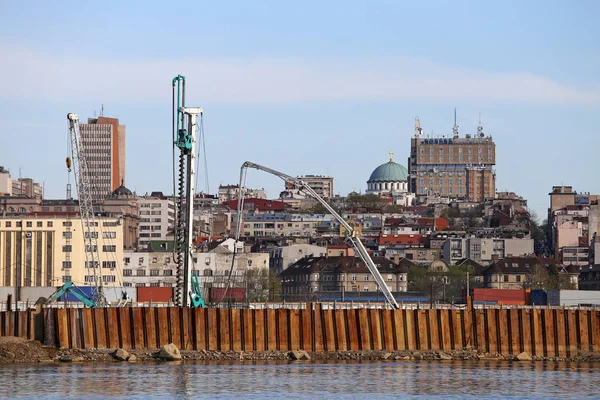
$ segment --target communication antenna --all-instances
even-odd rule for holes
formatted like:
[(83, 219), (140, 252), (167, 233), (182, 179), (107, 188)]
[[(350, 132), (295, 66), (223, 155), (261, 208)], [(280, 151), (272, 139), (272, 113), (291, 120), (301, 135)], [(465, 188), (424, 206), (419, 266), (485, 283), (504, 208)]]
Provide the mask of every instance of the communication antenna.
[(100, 117), (103, 117), (104, 106), (102, 103), (101, 108)]
[(459, 137), (459, 133), (458, 129), (459, 127), (457, 124), (457, 112), (455, 107), (454, 109), (454, 119), (453, 134), (453, 138), (456, 139)]
[(415, 137), (418, 138), (420, 137), (423, 132), (423, 130), (420, 125), (420, 121), (418, 116), (416, 117), (415, 118)]
[(481, 124), (481, 113), (479, 113), (479, 121), (477, 129), (477, 135), (482, 138), (486, 135), (485, 134), (483, 131), (483, 128)]

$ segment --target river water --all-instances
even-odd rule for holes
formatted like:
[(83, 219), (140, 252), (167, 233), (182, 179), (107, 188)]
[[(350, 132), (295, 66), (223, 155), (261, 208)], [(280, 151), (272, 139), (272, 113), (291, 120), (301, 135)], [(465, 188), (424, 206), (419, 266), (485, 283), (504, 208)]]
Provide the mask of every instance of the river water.
[(170, 363), (56, 364), (0, 365), (0, 398), (50, 398), (54, 399), (73, 398), (94, 399), (98, 398), (131, 399), (159, 398), (194, 399), (202, 398), (235, 399), (371, 399), (380, 398), (411, 399), (516, 398), (520, 399), (599, 398), (600, 394), (597, 384), (600, 371), (600, 365), (584, 363), (541, 363), (492, 361), (464, 362), (460, 361), (440, 362), (379, 361), (375, 362), (352, 362), (318, 363), (303, 362), (285, 363)]

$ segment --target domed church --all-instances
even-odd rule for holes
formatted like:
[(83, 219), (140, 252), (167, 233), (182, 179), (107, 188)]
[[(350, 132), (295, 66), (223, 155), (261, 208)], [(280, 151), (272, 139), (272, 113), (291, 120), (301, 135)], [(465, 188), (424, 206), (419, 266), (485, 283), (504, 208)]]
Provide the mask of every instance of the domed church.
[(391, 197), (394, 199), (394, 204), (406, 205), (410, 205), (413, 197), (408, 191), (408, 169), (401, 165), (393, 162), (393, 152), (390, 151), (390, 158), (388, 162), (377, 167), (372, 173), (367, 183), (367, 194), (375, 194), (380, 196)]

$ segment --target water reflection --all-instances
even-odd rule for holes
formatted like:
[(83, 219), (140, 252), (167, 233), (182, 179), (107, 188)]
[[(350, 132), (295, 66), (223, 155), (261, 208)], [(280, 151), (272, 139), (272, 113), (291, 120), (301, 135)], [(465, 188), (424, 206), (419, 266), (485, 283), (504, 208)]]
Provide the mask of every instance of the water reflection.
[(491, 361), (470, 362), (466, 361), (436, 362), (415, 362), (365, 362), (297, 363), (260, 362), (228, 363), (129, 364), (123, 363), (105, 364), (13, 365), (0, 367), (0, 381), (4, 383), (2, 396), (24, 398), (146, 398), (150, 397), (201, 398), (349, 398), (361, 397), (376, 398), (412, 398), (416, 396), (447, 398), (563, 398), (595, 398), (594, 378), (600, 370), (600, 366), (587, 363), (542, 363)]

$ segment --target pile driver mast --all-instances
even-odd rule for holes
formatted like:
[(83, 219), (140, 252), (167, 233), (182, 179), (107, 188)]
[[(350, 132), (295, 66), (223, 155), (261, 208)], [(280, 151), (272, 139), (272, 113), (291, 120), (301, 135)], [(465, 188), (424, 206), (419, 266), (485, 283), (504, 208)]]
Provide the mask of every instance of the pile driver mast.
[(88, 276), (94, 276), (94, 286), (92, 290), (92, 297), (96, 305), (101, 305), (105, 304), (105, 299), (101, 274), (97, 238), (97, 231), (91, 229), (95, 226), (93, 206), (88, 170), (88, 166), (85, 154), (82, 148), (79, 125), (79, 118), (77, 114), (73, 113), (68, 113), (67, 118), (69, 122), (70, 144), (72, 159), (68, 157), (66, 161), (69, 171), (73, 168), (76, 183), (85, 249), (86, 271), (93, 270), (93, 274), (87, 273)]
[(379, 288), (392, 308), (398, 309), (399, 307), (395, 299), (361, 241), (356, 235), (355, 231), (327, 202), (306, 183), (302, 180), (252, 162), (247, 161), (241, 166), (240, 177), (238, 203), (237, 209), (238, 213), (236, 228), (236, 243), (239, 238), (241, 233), (244, 199), (245, 199), (245, 184), (247, 169), (252, 168), (266, 172), (276, 176), (282, 179), (286, 182), (302, 188), (323, 205), (346, 230), (346, 238), (352, 245), (375, 279)]
[(198, 116), (203, 116), (203, 108), (185, 106), (185, 77), (179, 75), (172, 80), (173, 100), (173, 145), (179, 149), (179, 161), (177, 170), (178, 178), (176, 198), (177, 209), (175, 233), (175, 260), (177, 264), (177, 285), (175, 295), (176, 303), (184, 307), (188, 307), (188, 293), (190, 297), (191, 305), (195, 307), (205, 307), (197, 280), (191, 286), (190, 282), (191, 269), (193, 265), (193, 229), (194, 197), (196, 149), (196, 133)]

